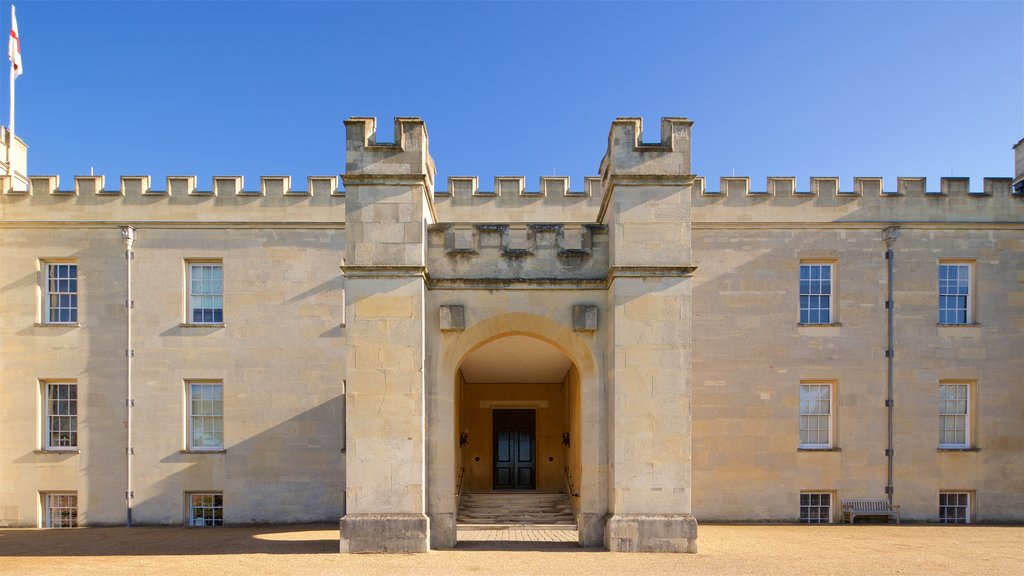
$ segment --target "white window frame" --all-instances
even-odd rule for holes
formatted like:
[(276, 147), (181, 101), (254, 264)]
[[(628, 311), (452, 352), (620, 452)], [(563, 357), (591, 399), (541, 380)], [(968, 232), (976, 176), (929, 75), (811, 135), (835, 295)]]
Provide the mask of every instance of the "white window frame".
[[(199, 452), (216, 452), (224, 450), (224, 420), (223, 397), (223, 382), (211, 380), (190, 380), (185, 382), (187, 450)], [(212, 427), (215, 441), (219, 431), (219, 443), (196, 443), (198, 433), (205, 435), (207, 428)], [(210, 398), (203, 394), (196, 398), (196, 391), (203, 393), (211, 392)], [(196, 413), (197, 401), (201, 413)], [(219, 414), (217, 408), (219, 402)]]
[[(46, 451), (78, 451), (79, 439), (78, 382), (71, 380), (47, 380), (40, 382), (42, 403), (42, 448)], [(73, 399), (70, 393), (67, 398), (60, 398), (59, 391), (61, 387), (68, 387), (69, 392), (73, 392)], [(53, 441), (54, 434), (67, 435), (67, 441), (55, 443)]]
[[(799, 398), (799, 424), (800, 440), (799, 449), (822, 450), (832, 449), (834, 445), (835, 429), (835, 382), (817, 381), (806, 381), (800, 383)], [(826, 389), (828, 393), (827, 407), (828, 412), (821, 412), (820, 399), (809, 399), (805, 403), (805, 388), (809, 394), (811, 388), (818, 389)], [(810, 423), (818, 424), (821, 420), (823, 416), (828, 427), (827, 434), (827, 441), (823, 443), (819, 441), (813, 442), (804, 440), (805, 432), (815, 432), (815, 440), (820, 440), (819, 436), (821, 427), (817, 425), (811, 428)], [(815, 406), (810, 406), (809, 402), (814, 402)]]
[(186, 494), (186, 525), (192, 527), (224, 526), (223, 511), (223, 492), (191, 492)]
[[(185, 324), (218, 326), (224, 324), (224, 268), (222, 260), (212, 259), (191, 259), (186, 261), (186, 276), (185, 301), (186, 319)], [(206, 277), (208, 271), (217, 270), (218, 278)], [(205, 318), (206, 311), (210, 311), (210, 319)], [(200, 319), (196, 319), (197, 310), (201, 315)]]
[[(798, 520), (801, 523), (833, 523), (834, 514), (833, 509), (835, 498), (833, 492), (821, 491), (804, 491), (800, 493), (800, 508)], [(805, 510), (809, 511), (812, 509), (820, 511), (822, 508), (826, 509), (826, 514), (823, 520), (821, 515), (805, 515)], [(822, 498), (827, 498), (827, 504), (821, 505)], [(811, 503), (816, 496), (818, 500), (817, 503)]]
[[(51, 325), (75, 325), (79, 324), (78, 291), (79, 278), (77, 262), (65, 260), (43, 260), (42, 313), (41, 323)], [(58, 317), (63, 311), (67, 312), (68, 318), (63, 320)], [(67, 269), (65, 275), (58, 274), (62, 269)], [(53, 314), (57, 314), (57, 319), (52, 318)]]
[[(970, 524), (972, 511), (973, 497), (972, 493), (968, 491), (939, 491), (939, 522), (950, 524)], [(962, 508), (963, 513), (958, 515), (955, 511)], [(950, 502), (950, 497), (956, 497), (955, 502)], [(955, 512), (951, 515), (948, 513)]]
[[(973, 297), (974, 293), (974, 263), (967, 261), (940, 261), (937, 270), (938, 316), (938, 324), (943, 325), (968, 325), (974, 323)], [(956, 270), (956, 279), (950, 279), (949, 274), (951, 270)], [(949, 314), (954, 314), (958, 316), (950, 321)], [(951, 302), (956, 302), (956, 306), (947, 306)], [(961, 278), (962, 274), (966, 274), (966, 278)], [(963, 301), (961, 306), (959, 302), (961, 298)], [(962, 311), (963, 317), (959, 317)], [(952, 285), (955, 280), (956, 286)]]
[[(836, 263), (832, 261), (817, 261), (809, 260), (800, 262), (799, 269), (799, 325), (830, 325), (836, 323), (835, 309), (836, 289)], [(828, 271), (827, 284), (827, 289), (821, 285), (826, 279), (819, 274), (819, 278), (811, 278), (814, 269), (818, 269), (819, 273), (826, 266)], [(828, 318), (823, 322), (820, 317), (817, 321), (812, 321), (811, 316), (813, 312), (828, 314)], [(820, 298), (828, 298), (828, 307), (821, 307)], [(811, 299), (818, 299), (819, 304), (815, 306), (810, 305)], [(807, 278), (805, 278), (805, 267), (807, 271)], [(808, 315), (805, 320), (805, 311)], [(805, 306), (805, 297), (807, 301)]]
[[(43, 528), (73, 528), (78, 527), (78, 517), (77, 492), (48, 492), (42, 494), (44, 515), (43, 522)], [(60, 512), (65, 510), (71, 513), (66, 515)]]
[[(972, 407), (972, 386), (971, 382), (955, 381), (941, 381), (939, 387), (939, 404), (938, 408), (939, 424), (939, 449), (963, 449), (971, 447)], [(945, 442), (947, 433), (956, 434), (963, 431), (963, 442)]]

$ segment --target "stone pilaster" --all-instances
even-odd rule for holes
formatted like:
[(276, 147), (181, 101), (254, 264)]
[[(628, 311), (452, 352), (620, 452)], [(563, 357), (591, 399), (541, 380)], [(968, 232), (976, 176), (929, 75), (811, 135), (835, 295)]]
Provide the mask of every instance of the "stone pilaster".
[(377, 144), (374, 118), (354, 118), (346, 121), (346, 226), (344, 275), (346, 284), (346, 514), (340, 520), (342, 552), (427, 552), (430, 539), (429, 521), (426, 515), (424, 368), (425, 342), (424, 326), (426, 226), (433, 221), (431, 200), (434, 174), (424, 122), (416, 118), (396, 118), (394, 143)]
[(609, 148), (600, 168), (606, 194), (598, 221), (608, 225), (610, 238), (608, 369), (610, 474), (609, 517), (605, 526), (605, 545), (611, 551), (696, 552), (697, 523), (691, 514), (691, 395), (690, 372), (691, 324), (690, 189), (695, 179), (690, 169), (690, 121), (682, 118), (663, 118), (661, 142), (647, 145), (641, 142), (642, 120), (622, 117), (613, 123), (609, 138)]

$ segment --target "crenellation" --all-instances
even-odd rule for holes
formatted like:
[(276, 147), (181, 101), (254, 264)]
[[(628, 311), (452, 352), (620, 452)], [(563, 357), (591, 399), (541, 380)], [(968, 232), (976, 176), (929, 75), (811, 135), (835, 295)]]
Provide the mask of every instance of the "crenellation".
[(773, 196), (786, 195), (790, 195), (796, 193), (796, 177), (770, 177), (767, 178), (767, 186), (768, 194)]
[(608, 151), (601, 161), (600, 170), (603, 181), (608, 182), (610, 178), (634, 178), (655, 175), (675, 175), (682, 176), (691, 174), (690, 157), (690, 132), (693, 122), (686, 118), (664, 117), (661, 121), (661, 137), (658, 143), (643, 142), (643, 119), (635, 117), (621, 117), (614, 120), (609, 135)]
[(411, 181), (423, 182), (429, 193), (433, 193), (436, 170), (429, 152), (429, 139), (422, 119), (415, 117), (395, 117), (394, 122), (394, 142), (377, 142), (376, 118), (370, 117), (354, 117), (345, 121), (346, 131), (346, 169), (342, 179), (347, 183), (370, 183), (405, 178)]
[(882, 177), (854, 177), (854, 193), (858, 196), (882, 196), (884, 188)]
[(166, 176), (166, 189), (168, 195), (177, 196), (184, 196), (196, 194), (196, 176), (192, 175), (186, 176)]
[(265, 196), (273, 195), (308, 194), (308, 191), (293, 191), (291, 188), (291, 181), (290, 176), (260, 176), (260, 193)]
[(317, 196), (344, 196), (344, 190), (338, 187), (338, 176), (307, 176), (307, 189), (310, 195)]
[[(525, 178), (521, 176), (496, 176), (494, 179), (494, 193), (500, 196), (516, 196), (525, 194)], [(532, 193), (535, 195), (538, 193)]]
[[(720, 189), (726, 194), (733, 194), (746, 195), (751, 193), (750, 186), (750, 181), (749, 177), (720, 177)], [(755, 192), (755, 194), (764, 194), (764, 192)]]
[(105, 190), (105, 180), (104, 176), (91, 175), (87, 176), (74, 176), (74, 194), (79, 195), (114, 194), (120, 194), (120, 190)]
[(228, 196), (252, 193), (244, 191), (244, 180), (242, 176), (212, 176), (212, 186), (211, 191), (214, 196)]
[(970, 194), (970, 179), (965, 177), (942, 177), (940, 180), (940, 194)]
[(72, 192), (65, 192), (61, 192), (59, 184), (59, 175), (48, 175), (44, 176), (29, 176), (29, 194), (68, 194)]
[(983, 195), (1010, 195), (1013, 191), (1012, 178), (1002, 177), (986, 177), (983, 181)]
[(151, 190), (151, 178), (147, 175), (126, 176), (122, 175), (120, 179), (120, 193), (123, 197), (128, 195), (137, 196), (159, 193), (166, 193), (166, 191), (158, 192)]
[(925, 177), (898, 177), (897, 182), (897, 189), (896, 194), (901, 195), (923, 195), (927, 192), (926, 179)]
[(567, 194), (570, 188), (569, 181), (569, 177), (552, 176), (550, 177), (540, 177), (540, 187), (539, 185), (540, 194), (547, 196), (555, 196)]
[(468, 196), (476, 195), (478, 192), (478, 178), (475, 176), (452, 176), (448, 178), (448, 184), (447, 191), (441, 192), (437, 192), (437, 194), (451, 195)]
[(818, 196), (833, 195), (840, 194), (839, 177), (810, 177), (810, 188), (811, 194)]

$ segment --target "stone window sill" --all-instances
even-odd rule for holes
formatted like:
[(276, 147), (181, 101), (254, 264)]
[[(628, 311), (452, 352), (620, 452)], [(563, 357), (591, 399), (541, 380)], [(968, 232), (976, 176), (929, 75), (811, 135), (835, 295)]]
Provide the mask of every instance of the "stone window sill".
[(49, 455), (68, 455), (81, 454), (81, 450), (76, 448), (72, 449), (40, 449), (34, 450), (34, 454)]
[(221, 323), (181, 323), (179, 326), (182, 328), (225, 328), (227, 324)]
[(76, 328), (81, 326), (81, 324), (77, 322), (63, 322), (65, 323), (58, 322), (42, 323), (38, 322), (33, 325), (36, 327), (48, 327), (71, 328)]
[(798, 327), (805, 328), (810, 328), (821, 327), (826, 328), (830, 327), (835, 328), (843, 326), (839, 321), (834, 323), (812, 323), (808, 324), (802, 323), (798, 323)]
[(824, 448), (799, 447), (797, 452), (839, 452), (842, 450), (838, 447)]
[(959, 323), (955, 324), (937, 323), (938, 328), (976, 328), (982, 325), (979, 323)]
[(196, 449), (184, 449), (179, 451), (179, 453), (184, 454), (199, 454), (203, 455), (210, 454), (226, 454), (226, 449), (212, 449), (208, 450)]
[(938, 447), (936, 452), (978, 452), (981, 450), (976, 447)]

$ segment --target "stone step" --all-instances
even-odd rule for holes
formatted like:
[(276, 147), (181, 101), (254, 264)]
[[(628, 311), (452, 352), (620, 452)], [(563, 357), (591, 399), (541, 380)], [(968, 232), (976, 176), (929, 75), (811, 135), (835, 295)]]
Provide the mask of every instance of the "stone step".
[(541, 525), (575, 527), (575, 518), (571, 508), (568, 495), (561, 494), (513, 493), (487, 493), (485, 494), (463, 494), (456, 521), (460, 524), (481, 526), (524, 525), (536, 526)]

